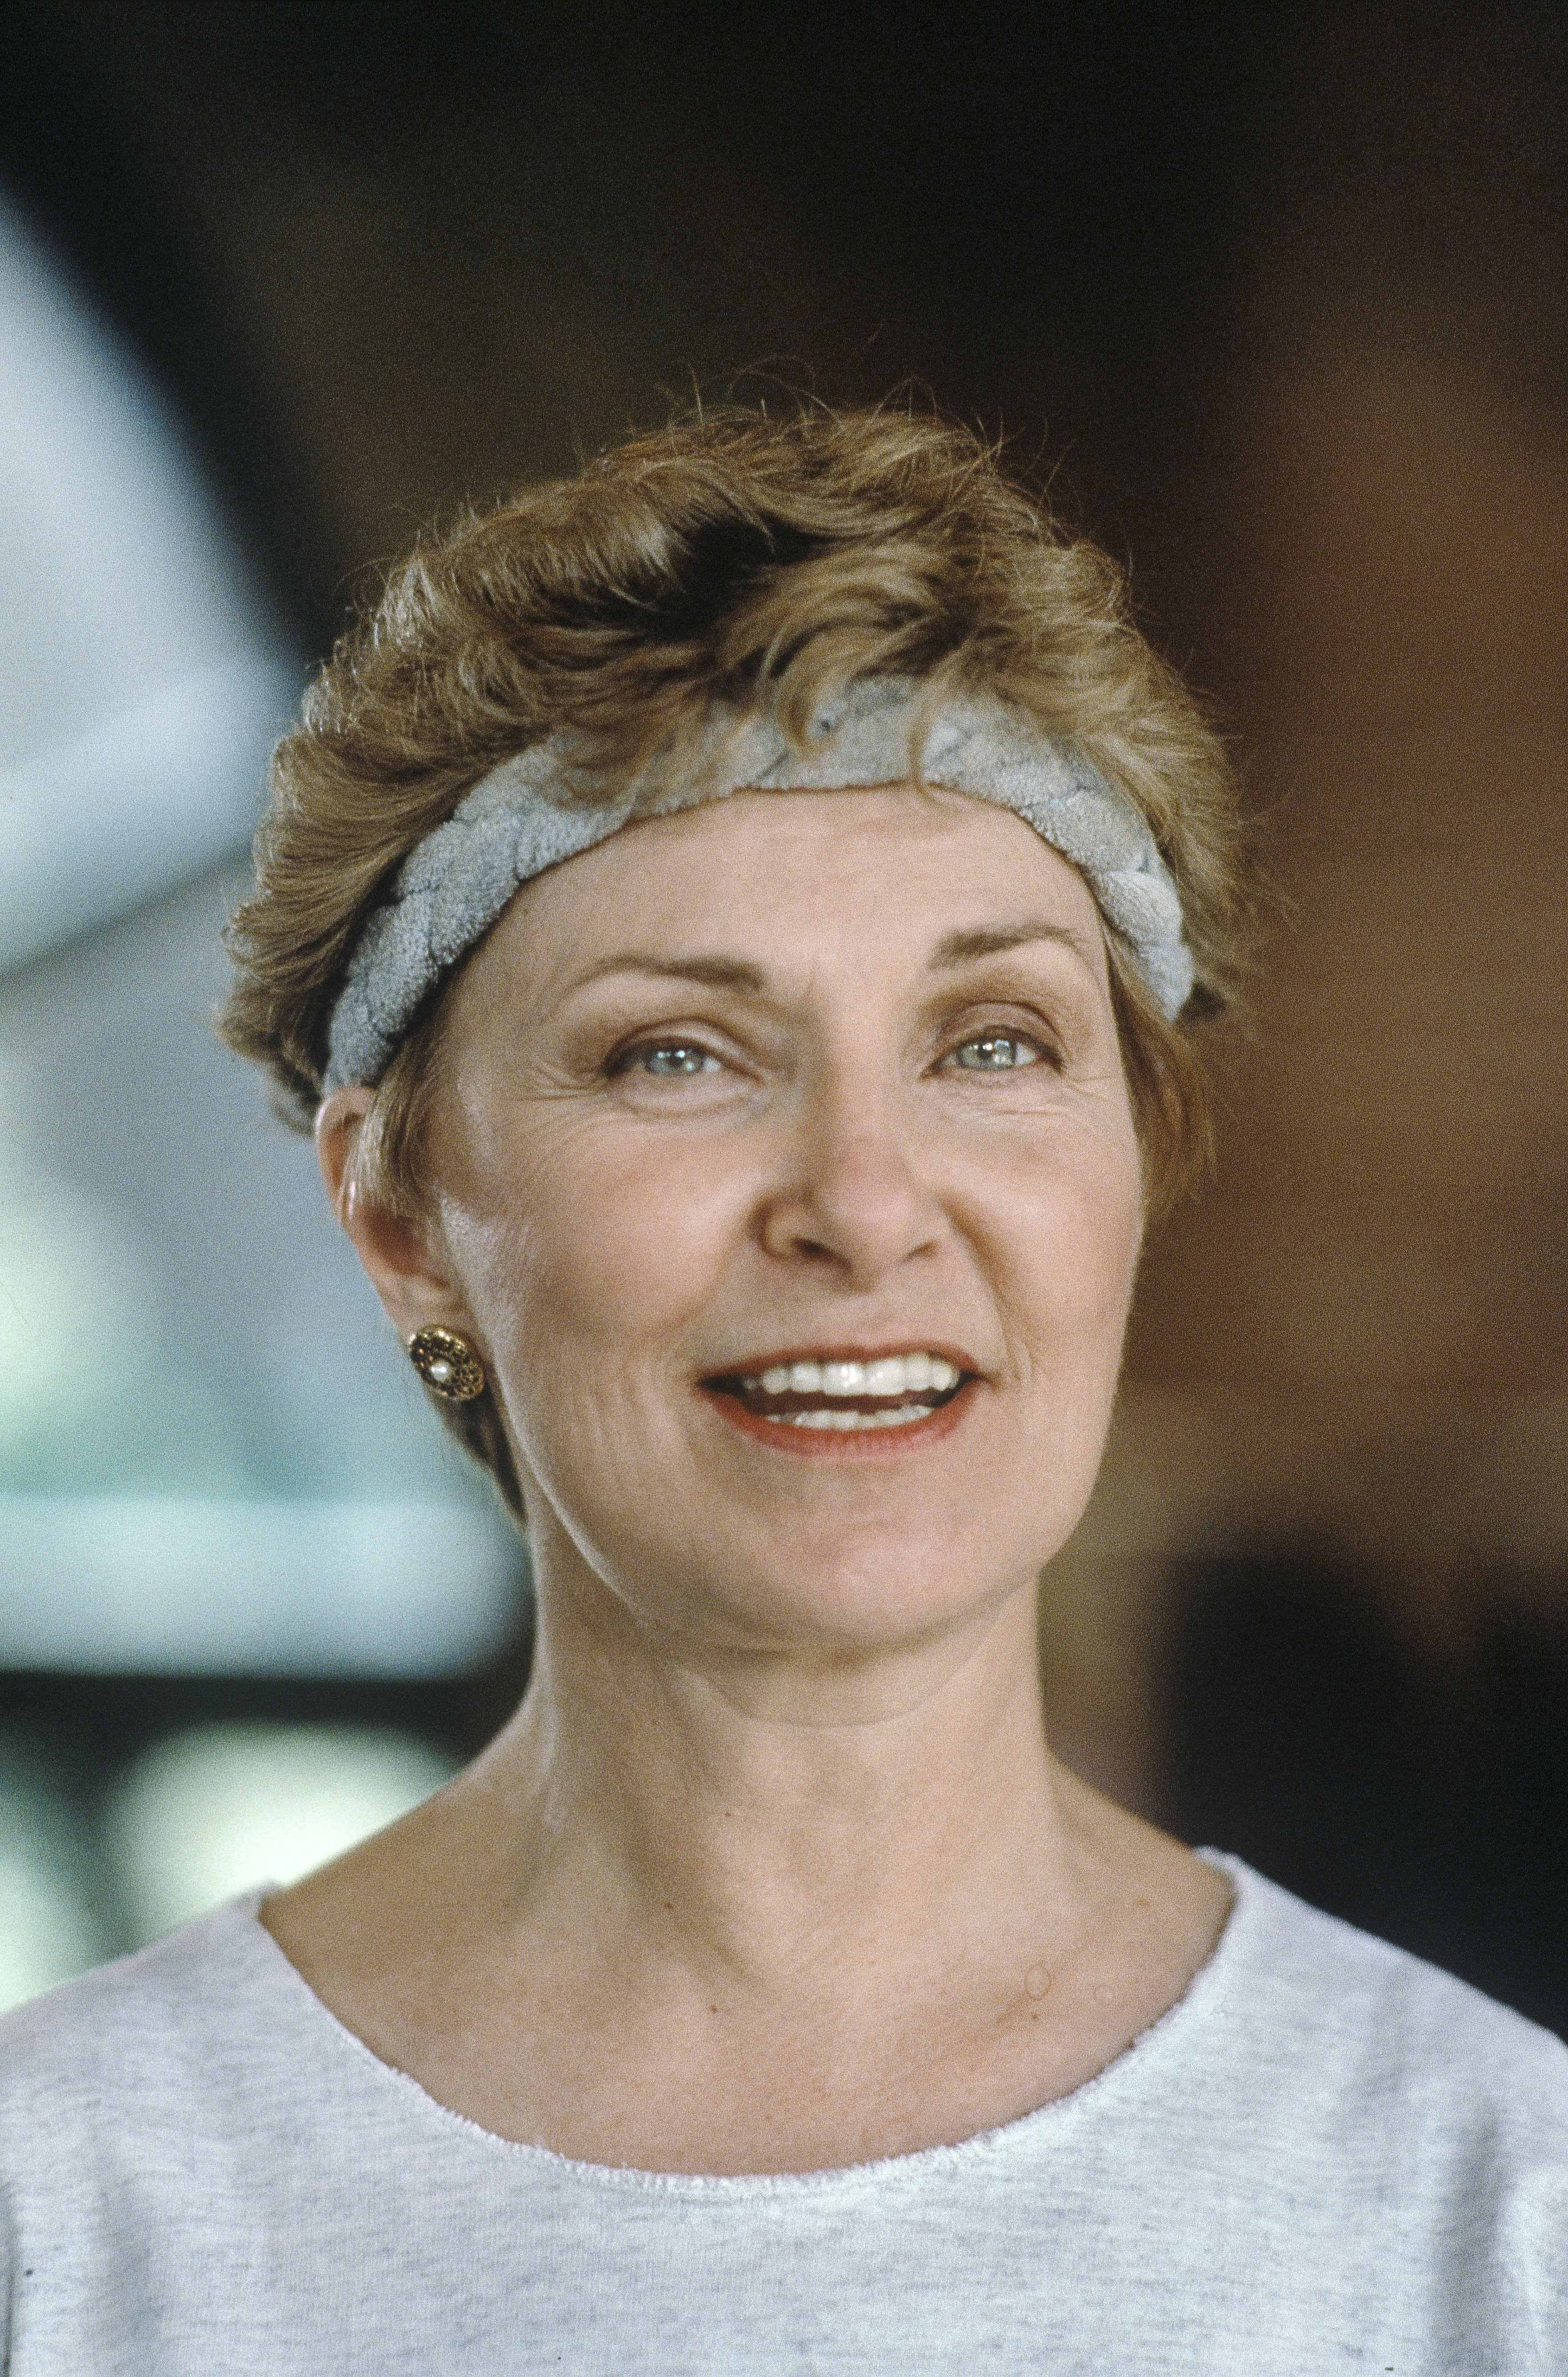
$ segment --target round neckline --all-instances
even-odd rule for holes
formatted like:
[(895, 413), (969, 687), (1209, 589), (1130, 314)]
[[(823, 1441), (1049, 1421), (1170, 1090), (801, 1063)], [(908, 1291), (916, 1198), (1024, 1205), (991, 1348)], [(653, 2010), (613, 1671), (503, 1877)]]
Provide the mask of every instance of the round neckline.
[(1182, 1994), (1122, 2051), (1075, 2088), (1008, 2120), (954, 2142), (822, 2169), (769, 2173), (693, 2173), (588, 2162), (529, 2142), (507, 2138), (441, 2101), (410, 2074), (375, 2054), (319, 1997), (259, 1919), (259, 1905), (276, 1885), (266, 1883), (232, 1903), (229, 1911), (244, 1918), (274, 1971), (285, 1977), (299, 2008), (379, 2086), (390, 2089), (409, 2110), (462, 2140), (575, 2185), (713, 2200), (817, 2195), (849, 2185), (887, 2184), (952, 2173), (1029, 2142), (1052, 2126), (1066, 2125), (1136, 2078), (1195, 2022), (1225, 1983), (1244, 1941), (1260, 1887), (1259, 1878), (1241, 1859), (1209, 1846), (1194, 1852), (1230, 1881), (1233, 1899), (1214, 1946)]

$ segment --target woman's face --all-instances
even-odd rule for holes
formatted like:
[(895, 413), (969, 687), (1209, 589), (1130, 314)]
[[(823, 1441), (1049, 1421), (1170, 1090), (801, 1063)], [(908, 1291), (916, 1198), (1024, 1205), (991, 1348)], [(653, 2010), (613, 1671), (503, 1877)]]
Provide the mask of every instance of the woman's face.
[(1142, 1227), (1140, 1167), (1095, 904), (1078, 875), (1013, 815), (960, 795), (892, 790), (742, 794), (624, 831), (524, 888), (452, 990), (446, 1070), (431, 1141), (439, 1251), (456, 1297), (447, 1315), (479, 1340), (513, 1437), (546, 1590), (553, 1560), (573, 1563), (657, 1634), (713, 1645), (851, 1650), (930, 1637), (1029, 1583), (1078, 1520), (1101, 1452)]

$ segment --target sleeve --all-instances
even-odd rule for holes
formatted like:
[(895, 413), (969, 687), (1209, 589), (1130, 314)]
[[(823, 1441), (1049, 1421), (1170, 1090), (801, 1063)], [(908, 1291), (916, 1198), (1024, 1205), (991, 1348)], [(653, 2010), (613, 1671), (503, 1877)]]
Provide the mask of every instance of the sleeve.
[(1563, 2137), (1560, 2160), (1525, 2174), (1510, 2189), (1501, 2211), (1495, 2263), (1499, 2299), (1497, 2368), (1510, 2377), (1560, 2377), (1568, 2368), (1568, 2136)]
[(9, 2377), (13, 2361), (13, 2313), (17, 2287), (15, 2264), (18, 2244), (9, 2186), (0, 2180), (0, 2377)]

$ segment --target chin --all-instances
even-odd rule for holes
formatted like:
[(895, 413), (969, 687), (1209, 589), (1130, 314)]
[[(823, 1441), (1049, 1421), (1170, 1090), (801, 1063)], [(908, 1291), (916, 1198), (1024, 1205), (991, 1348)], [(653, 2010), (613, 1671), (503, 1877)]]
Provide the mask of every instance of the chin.
[(819, 1541), (741, 1553), (715, 1576), (709, 1607), (724, 1607), (753, 1641), (772, 1640), (799, 1649), (814, 1642), (828, 1655), (897, 1650), (988, 1618), (1019, 1589), (1031, 1588), (1048, 1554), (956, 1544), (950, 1530), (930, 1537), (901, 1533), (847, 1544), (842, 1531), (827, 1545)]

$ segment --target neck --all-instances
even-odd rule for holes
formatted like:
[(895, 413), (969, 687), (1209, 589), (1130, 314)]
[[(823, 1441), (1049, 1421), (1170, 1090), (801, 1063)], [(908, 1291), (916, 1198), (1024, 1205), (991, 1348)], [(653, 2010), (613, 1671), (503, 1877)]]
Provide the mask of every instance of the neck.
[(647, 1639), (613, 1597), (541, 1558), (535, 1674), (523, 1707), (475, 1771), (493, 1820), (500, 1890), (522, 1932), (569, 1927), (580, 1937), (590, 1908), (595, 1937), (679, 1961), (774, 2001), (799, 1991), (880, 1987), (890, 1967), (970, 1956), (1002, 1917), (1031, 1939), (1066, 1937), (1081, 1921), (1086, 1847), (1083, 1790), (1050, 1756), (1043, 1730), (1032, 1588), (1018, 1586), (961, 1626), (916, 1642), (879, 1648), (763, 1647)]
[(970, 2135), (1080, 2084), (1168, 2007), (1214, 1943), (1228, 1894), (1218, 1876), (1079, 1783), (1050, 1757), (1041, 1720), (1031, 1590), (1022, 1584), (958, 1628), (876, 1654), (647, 1640), (614, 1597), (542, 1557), (536, 1673), (521, 1711), (478, 1763), (410, 1818), (267, 1904), (263, 1919), (318, 1993), (379, 2054), (482, 2126), (592, 2161), (707, 2171), (823, 2168)]

